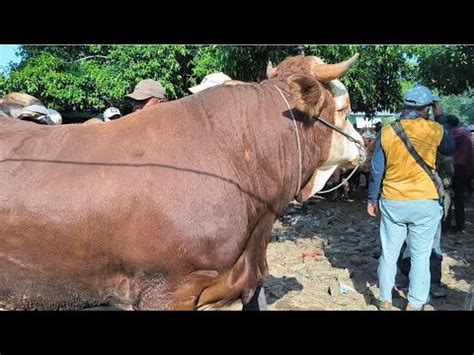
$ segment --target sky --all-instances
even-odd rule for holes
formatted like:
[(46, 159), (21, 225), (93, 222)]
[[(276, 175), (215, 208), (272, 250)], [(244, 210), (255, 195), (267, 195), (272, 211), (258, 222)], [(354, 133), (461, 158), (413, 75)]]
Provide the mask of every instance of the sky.
[(19, 61), (19, 58), (15, 55), (15, 51), (17, 50), (19, 46), (17, 45), (0, 45), (0, 71), (4, 73), (6, 73), (5, 72), (10, 61), (17, 62)]

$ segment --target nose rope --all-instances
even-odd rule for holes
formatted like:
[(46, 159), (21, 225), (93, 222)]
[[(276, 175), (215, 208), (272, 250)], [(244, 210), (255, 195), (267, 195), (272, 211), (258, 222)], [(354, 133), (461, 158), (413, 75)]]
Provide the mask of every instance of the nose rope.
[(330, 189), (317, 192), (319, 194), (325, 194), (334, 191), (338, 189), (342, 186), (354, 175), (358, 168), (364, 164), (366, 157), (363, 153), (363, 150), (361, 142), (333, 125), (325, 120), (319, 117), (314, 117), (319, 121), (325, 125), (346, 137), (350, 141), (356, 144), (358, 151), (358, 159), (357, 164), (348, 176), (344, 179), (339, 184), (334, 187), (330, 188)]
[(348, 177), (344, 179), (341, 183), (334, 187), (327, 190), (316, 192), (319, 194), (325, 194), (333, 191), (336, 190), (347, 182), (357, 170), (360, 165), (358, 163), (355, 168), (353, 170), (349, 175)]
[[(353, 137), (327, 121), (317, 116), (313, 117), (323, 124), (344, 136), (350, 141), (356, 144), (358, 151), (358, 155), (359, 155), (357, 164), (353, 170), (346, 179), (345, 179), (339, 184), (337, 186), (325, 191), (319, 191), (318, 194), (323, 194), (331, 192), (337, 189), (347, 182), (361, 165), (365, 162), (365, 156), (363, 153), (362, 143), (358, 140)], [(291, 115), (293, 124), (294, 124), (297, 143), (298, 153), (299, 172), (298, 185), (297, 190), (295, 196), (297, 196), (301, 188), (302, 170), (302, 161), (301, 144), (299, 134), (299, 132), (292, 108), (290, 106), (288, 101), (285, 96), (281, 90), (277, 85), (273, 84), (280, 94), (285, 102), (288, 108)]]
[(337, 127), (333, 125), (325, 120), (319, 117), (315, 116), (314, 118), (316, 119), (325, 125), (336, 131), (344, 136), (350, 141), (351, 141), (356, 144), (356, 145), (361, 146), (361, 142), (354, 138)]

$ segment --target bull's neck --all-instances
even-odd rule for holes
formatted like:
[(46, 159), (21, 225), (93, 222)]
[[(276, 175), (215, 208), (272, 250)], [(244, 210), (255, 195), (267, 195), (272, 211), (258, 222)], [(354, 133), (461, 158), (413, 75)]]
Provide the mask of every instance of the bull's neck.
[(317, 168), (323, 164), (327, 159), (330, 151), (331, 139), (333, 133), (331, 129), (323, 125), (319, 122), (293, 109), (294, 114), (297, 121), (297, 128), (299, 136), (302, 166), (301, 173), (301, 183), (298, 190), (296, 187), (290, 200), (296, 197), (311, 179)]
[[(284, 115), (283, 116), (290, 119), (290, 125), (294, 135), (294, 147), (288, 147), (291, 149), (295, 148), (294, 160), (299, 164), (295, 167), (292, 166), (291, 161), (288, 170), (292, 172), (296, 172), (296, 188), (294, 189), (295, 193), (289, 198), (293, 198), (299, 193), (305, 182), (311, 175), (308, 171), (315, 170), (311, 168), (317, 163), (311, 158), (315, 156), (315, 152), (314, 145), (310, 143), (313, 141), (313, 129), (314, 121), (295, 109), (291, 103), (291, 98), (289, 93), (287, 84), (281, 82), (271, 83), (279, 88), (276, 90), (280, 93)], [(292, 173), (290, 179), (294, 182), (295, 178), (294, 174)]]
[[(299, 112), (292, 106), (286, 83), (269, 81), (265, 85), (266, 90), (270, 91), (275, 106), (270, 109), (271, 115), (271, 127), (261, 126), (263, 135), (268, 128), (279, 134), (282, 145), (271, 153), (281, 170), (281, 174), (271, 176), (272, 180), (278, 178), (277, 184), (282, 187), (280, 193), (268, 197), (275, 205), (275, 209), (281, 213), (296, 196), (310, 179), (316, 169), (327, 157), (329, 150), (331, 132), (325, 126), (315, 130), (315, 120)], [(301, 155), (301, 171), (299, 165), (299, 155)], [(285, 97), (284, 99), (275, 85), (279, 88)], [(298, 182), (300, 178), (301, 182), (298, 191)]]

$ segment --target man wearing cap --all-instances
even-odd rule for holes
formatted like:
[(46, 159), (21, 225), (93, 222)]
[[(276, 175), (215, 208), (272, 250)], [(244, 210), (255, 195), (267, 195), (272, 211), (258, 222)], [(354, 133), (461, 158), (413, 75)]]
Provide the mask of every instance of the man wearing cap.
[[(378, 276), (380, 293), (379, 300), (379, 309), (390, 309), (397, 268), (397, 261), (404, 241), (408, 238), (411, 257), (411, 268), (409, 276), (409, 285), (407, 310), (422, 309), (428, 301), (430, 288), (430, 256), (434, 240), (443, 212), (436, 186), (428, 175), (414, 159), (401, 139), (397, 136), (392, 125), (386, 125), (377, 136), (372, 160), (367, 211), (370, 216), (375, 217), (381, 214), (380, 227), (380, 236), (382, 252), (379, 259)], [(434, 172), (437, 152), (451, 156), (454, 152), (454, 141), (449, 133), (439, 100), (427, 87), (417, 86), (407, 91), (404, 97), (404, 110), (398, 119), (416, 151)], [(429, 121), (429, 111), (433, 106), (435, 121)]]
[(51, 109), (47, 109), (45, 106), (41, 105), (33, 104), (23, 108), (19, 117), (20, 119), (35, 122), (40, 124), (51, 125), (58, 125), (62, 123), (62, 118), (59, 112), (55, 110)]
[(146, 79), (141, 81), (135, 86), (134, 91), (130, 94), (124, 96), (132, 100), (132, 110), (133, 112), (151, 107), (160, 103), (167, 101), (166, 96), (166, 92), (163, 86), (157, 81), (150, 79)]
[(114, 107), (111, 107), (106, 110), (105, 110), (103, 114), (104, 122), (108, 122), (119, 118), (122, 116), (120, 111), (119, 109)]

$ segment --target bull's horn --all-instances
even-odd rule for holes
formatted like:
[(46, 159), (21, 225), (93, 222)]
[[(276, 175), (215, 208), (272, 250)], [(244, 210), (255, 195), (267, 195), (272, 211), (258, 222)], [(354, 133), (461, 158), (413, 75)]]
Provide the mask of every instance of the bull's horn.
[(345, 74), (348, 70), (355, 62), (359, 56), (357, 52), (354, 56), (347, 60), (336, 64), (318, 64), (313, 67), (313, 75), (321, 82), (328, 82), (336, 79), (340, 77)]
[(276, 71), (276, 68), (274, 68), (271, 61), (268, 61), (266, 73), (267, 73), (267, 78), (271, 78), (275, 75)]

